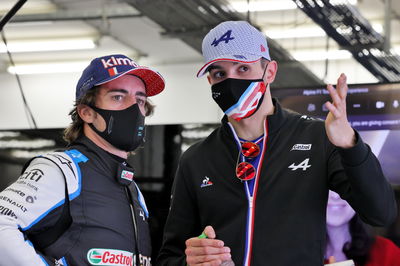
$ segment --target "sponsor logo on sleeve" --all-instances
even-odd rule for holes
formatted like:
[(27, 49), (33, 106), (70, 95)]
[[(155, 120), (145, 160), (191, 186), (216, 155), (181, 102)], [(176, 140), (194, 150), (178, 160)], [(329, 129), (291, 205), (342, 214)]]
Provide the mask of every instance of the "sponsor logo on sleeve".
[(0, 204), (0, 214), (3, 215), (8, 216), (13, 218), (18, 219), (17, 215), (13, 212), (14, 211), (8, 208), (9, 207), (1, 206)]
[(25, 172), (17, 179), (22, 180), (28, 180), (37, 182), (41, 179), (44, 174), (42, 170), (38, 169), (32, 169), (30, 170)]
[(3, 191), (9, 191), (17, 194), (22, 197), (25, 197), (25, 193), (23, 191), (19, 190), (9, 187), (10, 188), (7, 188)]
[(8, 197), (4, 196), (0, 196), (0, 200), (4, 201), (10, 204), (11, 205), (15, 206), (17, 208), (21, 209), (22, 212), (26, 212), (27, 210), (27, 208), (20, 203), (19, 203)]
[(58, 159), (58, 160), (61, 164), (66, 165), (74, 176), (76, 180), (75, 173), (73, 170), (72, 161), (71, 161), (65, 157), (61, 155), (57, 154), (50, 154), (53, 156)]
[(28, 196), (25, 198), (26, 202), (30, 203), (34, 203), (35, 200), (37, 200), (37, 197), (35, 196)]
[(9, 191), (14, 193), (18, 195), (23, 198), (25, 198), (25, 201), (29, 203), (34, 203), (35, 200), (37, 200), (36, 196), (26, 195), (26, 193), (21, 190), (15, 189), (10, 187), (8, 188), (7, 188), (3, 191)]
[(18, 179), (16, 182), (18, 184), (26, 185), (28, 187), (32, 189), (37, 192), (38, 191), (39, 191), (38, 187), (34, 185), (28, 181), (28, 182), (25, 180)]

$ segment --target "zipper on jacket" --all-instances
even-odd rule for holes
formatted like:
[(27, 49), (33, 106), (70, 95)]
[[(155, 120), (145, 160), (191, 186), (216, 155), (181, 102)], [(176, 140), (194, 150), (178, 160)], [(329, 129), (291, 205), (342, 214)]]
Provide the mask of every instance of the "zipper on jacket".
[(135, 255), (136, 261), (133, 262), (138, 266), (142, 264), (140, 264), (139, 254), (139, 250), (138, 245), (139, 245), (138, 236), (137, 226), (136, 219), (135, 211), (133, 205), (133, 200), (128, 187), (125, 187), (125, 192), (128, 199), (131, 213), (131, 216), (134, 228), (135, 247), (134, 249), (136, 253)]
[[(268, 137), (268, 121), (269, 120), (265, 119), (264, 124), (264, 128), (263, 147), (259, 163), (257, 168), (254, 186), (253, 189), (253, 193), (250, 193), (247, 181), (245, 184), (245, 188), (246, 194), (248, 201), (248, 213), (246, 221), (247, 223), (246, 227), (245, 246), (244, 258), (243, 265), (246, 266), (250, 266), (251, 264), (253, 240), (254, 233), (254, 229), (255, 209), (254, 210), (256, 196), (257, 194), (259, 178), (261, 170), (265, 152), (267, 148), (266, 144)], [(239, 151), (240, 149), (240, 141), (232, 125), (228, 121), (228, 124), (236, 141)]]
[(250, 196), (249, 199), (249, 204), (250, 212), (252, 210), (253, 206), (253, 196)]

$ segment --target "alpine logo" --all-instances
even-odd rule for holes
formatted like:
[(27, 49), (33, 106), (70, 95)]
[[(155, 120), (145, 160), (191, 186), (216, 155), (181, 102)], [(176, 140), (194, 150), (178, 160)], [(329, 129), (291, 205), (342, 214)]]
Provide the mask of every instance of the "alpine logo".
[(302, 151), (311, 150), (312, 144), (296, 144), (292, 147), (291, 151), (296, 150)]
[(209, 177), (205, 176), (205, 178), (204, 178), (200, 187), (202, 188), (213, 185), (213, 183), (211, 182)]
[(287, 167), (293, 171), (295, 171), (299, 169), (299, 168), (303, 170), (304, 171), (305, 171), (310, 167), (312, 166), (308, 164), (309, 162), (309, 158), (306, 158), (306, 159), (297, 165), (294, 164), (296, 163), (293, 163), (289, 166)]
[(123, 170), (121, 174), (121, 178), (125, 179), (129, 181), (132, 181), (134, 176), (134, 173), (130, 171), (124, 170)]
[(223, 41), (226, 43), (228, 43), (230, 41), (236, 39), (233, 37), (231, 37), (232, 30), (229, 30), (223, 34), (217, 41), (216, 37), (211, 44), (212, 45), (215, 47), (218, 46), (219, 43)]
[(106, 265), (110, 266), (117, 265), (121, 265), (132, 266), (133, 264), (133, 253), (121, 250), (111, 249), (99, 249), (95, 248), (97, 249), (90, 249), (87, 254), (87, 258), (89, 263), (92, 265)]

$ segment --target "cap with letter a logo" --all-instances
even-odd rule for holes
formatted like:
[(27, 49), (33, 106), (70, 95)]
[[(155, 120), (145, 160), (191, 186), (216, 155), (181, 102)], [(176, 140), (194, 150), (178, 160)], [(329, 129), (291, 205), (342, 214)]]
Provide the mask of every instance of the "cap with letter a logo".
[(96, 58), (92, 60), (88, 67), (85, 68), (76, 86), (76, 100), (80, 99), (86, 92), (94, 87), (108, 82), (127, 74), (133, 75), (139, 77), (144, 82), (147, 96), (154, 96), (161, 92), (165, 86), (164, 78), (156, 71), (147, 67), (141, 66), (125, 55), (119, 54), (114, 54)]
[(203, 40), (202, 47), (203, 56), (206, 63), (197, 73), (197, 77), (200, 77), (204, 75), (210, 65), (217, 61), (229, 61), (249, 63), (256, 62), (262, 57), (268, 60), (271, 60), (267, 43), (266, 37), (258, 30), (246, 21), (227, 21), (221, 23), (210, 31)]

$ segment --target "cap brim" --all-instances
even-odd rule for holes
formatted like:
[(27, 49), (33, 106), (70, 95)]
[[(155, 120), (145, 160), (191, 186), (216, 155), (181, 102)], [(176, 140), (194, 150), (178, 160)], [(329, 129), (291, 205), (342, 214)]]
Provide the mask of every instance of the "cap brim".
[(221, 61), (239, 62), (244, 63), (253, 63), (258, 61), (261, 57), (262, 56), (256, 55), (246, 55), (246, 60), (240, 60), (234, 57), (226, 56), (212, 60), (203, 65), (198, 72), (197, 75), (198, 78), (204, 75), (206, 72), (209, 66), (216, 62)]
[(141, 66), (124, 72), (123, 72), (111, 77), (96, 84), (94, 85), (100, 85), (109, 82), (127, 74), (133, 75), (138, 77), (144, 82), (146, 89), (146, 93), (148, 97), (156, 95), (163, 91), (165, 87), (165, 81), (163, 77), (156, 71), (146, 67)]

